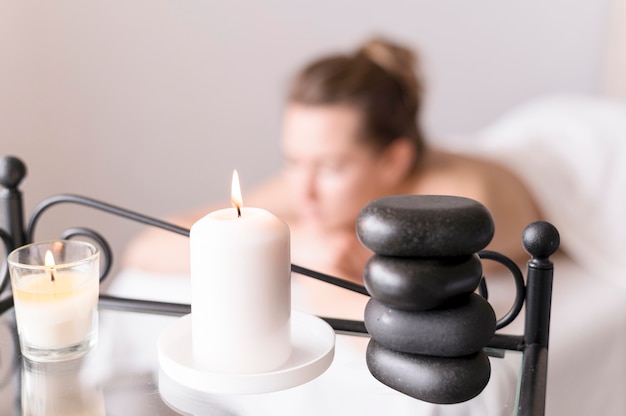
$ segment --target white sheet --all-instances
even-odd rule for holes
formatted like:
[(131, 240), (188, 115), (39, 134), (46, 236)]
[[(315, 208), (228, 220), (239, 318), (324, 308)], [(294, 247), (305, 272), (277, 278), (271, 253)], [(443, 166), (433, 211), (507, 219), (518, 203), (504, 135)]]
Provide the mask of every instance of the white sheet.
[[(559, 255), (554, 258), (555, 267), (548, 376), (547, 416), (596, 414), (606, 416), (621, 416), (626, 414), (626, 400), (623, 394), (626, 388), (626, 290), (611, 281), (599, 282), (566, 256)], [(519, 363), (514, 355), (505, 362), (496, 361), (489, 387), (477, 398), (462, 405), (448, 406), (435, 406), (415, 401), (380, 384), (368, 372), (363, 358), (367, 339), (339, 335), (336, 358), (329, 371), (313, 382), (297, 388), (261, 397), (215, 398), (212, 402), (217, 408), (238, 414), (290, 414), (299, 409), (298, 414), (346, 414), (341, 406), (329, 411), (329, 405), (336, 405), (342, 397), (348, 397), (352, 403), (351, 414), (372, 415), (386, 414), (403, 415), (511, 415)], [(367, 298), (305, 277), (295, 277), (293, 288), (294, 307), (305, 312), (350, 319), (361, 319)], [(190, 302), (189, 280), (183, 276), (154, 275), (126, 269), (112, 284), (110, 293), (125, 296), (134, 296), (147, 299)], [(116, 331), (131, 332), (138, 345), (124, 345), (127, 356), (143, 358), (118, 364), (125, 367), (140, 365), (144, 371), (155, 371), (156, 351), (150, 355), (142, 343), (140, 331), (160, 331), (163, 327), (156, 316), (153, 326), (145, 326), (145, 319), (115, 323)], [(488, 275), (490, 300), (499, 317), (511, 306), (513, 283), (509, 277)], [(523, 315), (504, 329), (504, 333), (521, 334), (523, 327)], [(174, 390), (174, 395), (189, 398), (189, 392)], [(280, 409), (272, 406), (277, 400), (281, 403)]]
[[(224, 396), (201, 394), (176, 384), (167, 378), (161, 380), (166, 390), (162, 392), (168, 402), (188, 414), (243, 415), (338, 415), (353, 414), (377, 416), (382, 414), (414, 416), (469, 416), (512, 415), (516, 398), (515, 394), (521, 362), (521, 354), (510, 353), (504, 358), (492, 358), (492, 369), (490, 383), (478, 397), (464, 403), (452, 405), (436, 405), (419, 401), (389, 388), (376, 380), (368, 371), (365, 360), (365, 352), (369, 337), (339, 335), (337, 337), (335, 357), (330, 369), (312, 382), (287, 390), (259, 395), (246, 395)], [(294, 309), (327, 316), (362, 320), (363, 312), (367, 297), (300, 276), (294, 276), (292, 295)], [(171, 324), (171, 317), (152, 317), (146, 322), (146, 317), (130, 318), (125, 316), (118, 322), (107, 322), (107, 325), (115, 327), (116, 333), (132, 334), (132, 336), (118, 337), (117, 346), (111, 346), (111, 352), (123, 348), (125, 353), (115, 360), (114, 366), (139, 373), (154, 372), (155, 377), (158, 369), (155, 349), (146, 348), (144, 340), (154, 338), (154, 332), (163, 330), (165, 324)], [(126, 270), (116, 277), (108, 293), (120, 296), (131, 296), (152, 300), (166, 300), (189, 303), (191, 297), (189, 279), (184, 276), (153, 275), (134, 270)]]
[(626, 105), (604, 99), (579, 96), (556, 96), (531, 102), (511, 112), (479, 133), (475, 140), (467, 141), (470, 145), (460, 150), (495, 160), (509, 168), (522, 178), (535, 196), (546, 219), (557, 227), (561, 235), (561, 247), (578, 263), (597, 277), (614, 279), (626, 288), (626, 280), (620, 272), (609, 274), (610, 270), (622, 269), (626, 263)]
[(547, 409), (549, 415), (584, 415), (589, 414), (626, 415), (626, 400), (623, 394), (626, 389), (626, 257), (626, 105), (600, 98), (568, 95), (549, 97), (526, 104), (506, 115), (479, 133), (467, 151), (496, 161), (509, 168), (522, 178), (539, 202), (544, 218), (554, 224), (561, 233), (561, 249), (571, 257), (557, 256), (553, 297)]
[[(626, 389), (626, 290), (612, 280), (596, 279), (565, 255), (557, 255), (553, 259), (555, 269), (553, 291), (550, 335), (546, 416), (575, 415), (590, 415), (617, 416), (626, 414), (626, 399), (623, 393)], [(510, 279), (493, 276), (489, 281), (490, 301), (501, 315), (510, 304), (509, 294), (513, 291)], [(501, 331), (505, 333), (522, 334), (524, 321), (523, 316)]]

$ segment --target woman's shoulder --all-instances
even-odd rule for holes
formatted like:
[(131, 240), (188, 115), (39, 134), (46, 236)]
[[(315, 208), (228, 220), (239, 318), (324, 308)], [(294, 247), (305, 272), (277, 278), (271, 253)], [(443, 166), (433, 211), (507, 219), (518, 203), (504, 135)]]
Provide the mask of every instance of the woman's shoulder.
[(436, 152), (429, 156), (422, 169), (415, 177), (412, 192), (419, 194), (438, 194), (460, 196), (474, 199), (484, 204), (492, 214), (496, 225), (496, 234), (491, 248), (507, 253), (522, 253), (519, 241), (522, 231), (527, 224), (539, 218), (536, 201), (522, 181), (504, 166), (499, 165), (495, 162), (476, 157), (444, 152)]
[(424, 157), (423, 162), (411, 179), (409, 187), (411, 193), (422, 194), (443, 194), (469, 197), (483, 187), (488, 179), (498, 168), (490, 162), (467, 156), (439, 150), (432, 150)]

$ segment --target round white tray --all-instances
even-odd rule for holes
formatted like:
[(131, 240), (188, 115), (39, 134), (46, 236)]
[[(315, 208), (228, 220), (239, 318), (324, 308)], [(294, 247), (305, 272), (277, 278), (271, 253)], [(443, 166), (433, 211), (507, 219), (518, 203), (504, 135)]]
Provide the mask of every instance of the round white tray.
[(161, 334), (158, 341), (158, 354), (161, 370), (173, 380), (187, 387), (206, 392), (220, 394), (247, 394), (264, 393), (281, 390), (303, 384), (317, 377), (327, 370), (334, 358), (335, 332), (323, 319), (292, 310), (291, 319), (292, 353), (290, 357), (284, 365), (270, 372), (243, 374), (212, 373), (197, 367), (193, 361), (191, 331), (191, 314), (183, 316)]

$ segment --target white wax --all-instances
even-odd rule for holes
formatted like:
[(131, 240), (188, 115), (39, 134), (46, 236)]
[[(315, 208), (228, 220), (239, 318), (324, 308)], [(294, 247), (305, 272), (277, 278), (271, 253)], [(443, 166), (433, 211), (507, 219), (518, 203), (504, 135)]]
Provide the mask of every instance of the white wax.
[(244, 207), (240, 218), (234, 208), (215, 211), (202, 218), (192, 226), (190, 234), (191, 263), (192, 315), (192, 347), (196, 364), (209, 371), (224, 373), (254, 373), (274, 370), (286, 362), (291, 352), (290, 316), (291, 312), (290, 285), (290, 245), (289, 228), (284, 222), (263, 209)]
[(51, 281), (50, 274), (42, 272), (27, 276), (21, 277), (19, 287), (13, 286), (13, 294), (19, 335), (30, 346), (41, 348), (60, 348), (75, 345), (83, 341), (94, 328), (93, 322), (97, 317), (97, 308), (99, 288), (98, 277), (70, 271), (60, 271), (55, 274), (55, 280)]

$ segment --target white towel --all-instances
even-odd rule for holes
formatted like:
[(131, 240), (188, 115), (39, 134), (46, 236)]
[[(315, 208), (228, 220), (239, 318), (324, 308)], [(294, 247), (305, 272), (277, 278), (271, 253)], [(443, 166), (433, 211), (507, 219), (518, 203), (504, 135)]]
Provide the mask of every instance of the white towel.
[(519, 107), (479, 132), (475, 140), (467, 141), (471, 147), (465, 151), (495, 160), (515, 172), (526, 184), (537, 200), (545, 219), (557, 227), (561, 236), (561, 248), (586, 269), (599, 276), (605, 274), (613, 279), (617, 278), (626, 286), (626, 278), (604, 271), (626, 266), (626, 105), (604, 99), (580, 96), (557, 96), (538, 100)]

